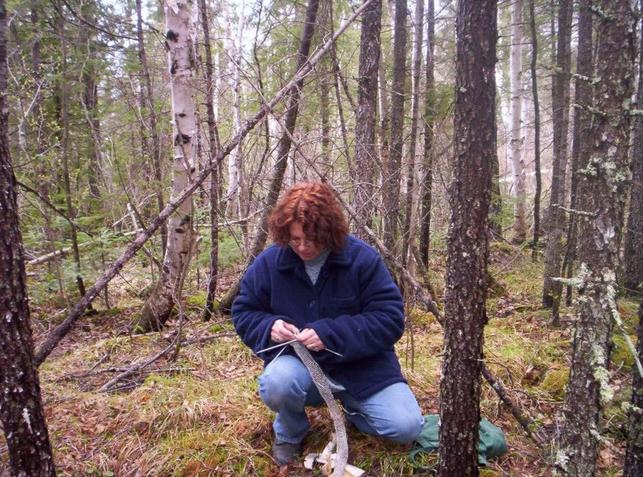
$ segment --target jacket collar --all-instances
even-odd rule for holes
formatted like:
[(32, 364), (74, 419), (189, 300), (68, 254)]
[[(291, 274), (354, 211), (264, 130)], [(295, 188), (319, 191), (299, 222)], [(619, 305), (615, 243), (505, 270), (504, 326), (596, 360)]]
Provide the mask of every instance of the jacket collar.
[[(279, 247), (279, 251), (276, 264), (278, 270), (283, 271), (296, 268), (298, 264), (303, 262), (289, 246), (284, 247)], [(331, 251), (325, 263), (338, 266), (349, 266), (351, 262), (348, 251), (350, 247), (350, 237), (347, 237), (344, 247), (337, 253)]]

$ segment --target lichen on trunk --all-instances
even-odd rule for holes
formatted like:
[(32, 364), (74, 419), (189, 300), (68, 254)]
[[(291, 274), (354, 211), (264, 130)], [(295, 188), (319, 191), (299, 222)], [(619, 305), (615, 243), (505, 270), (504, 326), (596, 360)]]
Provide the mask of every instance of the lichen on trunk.
[(575, 281), (578, 287), (578, 318), (574, 337), (570, 376), (564, 411), (565, 425), (557, 463), (566, 475), (581, 477), (595, 475), (597, 457), (601, 439), (602, 410), (611, 397), (607, 370), (614, 319), (617, 313), (615, 298), (617, 288), (615, 272), (619, 265), (619, 257), (628, 174), (628, 154), (630, 125), (629, 100), (633, 93), (635, 45), (635, 17), (629, 0), (604, 0), (597, 5), (606, 15), (597, 18), (599, 43), (596, 63), (595, 102), (594, 109), (602, 112), (594, 115), (591, 134), (593, 145), (587, 167), (580, 171), (583, 183), (580, 188), (579, 207), (584, 213), (579, 215), (579, 259), (581, 263), (579, 276)]

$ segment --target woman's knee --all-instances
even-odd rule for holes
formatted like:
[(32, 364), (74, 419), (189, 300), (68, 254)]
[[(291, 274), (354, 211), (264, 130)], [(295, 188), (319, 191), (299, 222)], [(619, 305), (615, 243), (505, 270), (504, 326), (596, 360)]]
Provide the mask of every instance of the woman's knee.
[(424, 422), (423, 416), (418, 412), (398, 412), (389, 423), (388, 428), (384, 437), (397, 443), (404, 444), (409, 443), (415, 440), (421, 432)]
[(286, 355), (278, 358), (269, 364), (259, 378), (259, 389), (260, 397), (267, 406), (276, 411), (285, 403), (299, 399), (305, 399), (306, 391), (310, 385), (311, 378), (302, 363), (296, 358), (292, 356)]
[(415, 397), (406, 383), (397, 383), (387, 387), (369, 398), (364, 402), (357, 406), (374, 432), (378, 435), (398, 443), (409, 443), (416, 439), (422, 429), (424, 422), (421, 410)]

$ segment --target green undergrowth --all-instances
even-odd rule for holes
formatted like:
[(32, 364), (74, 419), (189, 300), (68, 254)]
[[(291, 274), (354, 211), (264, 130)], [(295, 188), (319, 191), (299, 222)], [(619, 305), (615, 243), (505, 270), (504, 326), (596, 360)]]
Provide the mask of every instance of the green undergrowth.
[[(163, 332), (131, 336), (123, 332), (141, 302), (123, 283), (116, 310), (85, 319), (39, 369), (59, 476), (248, 476), (271, 477), (282, 475), (270, 457), (272, 438), (272, 414), (259, 400), (256, 381), (263, 364), (230, 332), (234, 331), (228, 317), (217, 317), (205, 324), (199, 318), (206, 294), (201, 290), (185, 290), (186, 321), (181, 332), (192, 343), (183, 345), (174, 361), (165, 356), (122, 382), (123, 388), (111, 393), (98, 392), (99, 388), (125, 368), (149, 359), (170, 345), (177, 330), (176, 319)], [(562, 308), (563, 327), (552, 328), (548, 311), (540, 308), (542, 263), (532, 263), (528, 251), (504, 244), (491, 247), (491, 271), (498, 286), (488, 300), (488, 323), (485, 330), (485, 363), (526, 418), (532, 421), (531, 429), (542, 433), (549, 445), (562, 424), (560, 419), (569, 372), (572, 308)], [(431, 314), (412, 306), (408, 311), (407, 331), (396, 346), (404, 372), (425, 414), (439, 412), (440, 369), (443, 350), (441, 326)], [(508, 454), (490, 461), (482, 476), (551, 476), (550, 447), (540, 448), (528, 437), (490, 386), (482, 383), (481, 414), (504, 430), (509, 447)], [(432, 475), (437, 465), (436, 455), (423, 455), (415, 465), (408, 460), (408, 447), (389, 444), (349, 428), (350, 462), (366, 470), (368, 477)], [(605, 435), (615, 456), (611, 461), (601, 454), (601, 475), (616, 475), (622, 456), (612, 449), (623, 449), (626, 414), (623, 405), (629, 398), (628, 376), (632, 363), (621, 338), (616, 334), (611, 375), (616, 387), (615, 398), (606, 410)], [(306, 441), (305, 452), (321, 452), (334, 431), (326, 409), (310, 410), (311, 432)], [(618, 304), (628, 334), (633, 335), (636, 325), (636, 302), (623, 300)], [(321, 475), (294, 464), (288, 475), (307, 477)], [(145, 283), (138, 269), (126, 278), (135, 285)], [(439, 295), (442, 284), (437, 278), (433, 284)]]

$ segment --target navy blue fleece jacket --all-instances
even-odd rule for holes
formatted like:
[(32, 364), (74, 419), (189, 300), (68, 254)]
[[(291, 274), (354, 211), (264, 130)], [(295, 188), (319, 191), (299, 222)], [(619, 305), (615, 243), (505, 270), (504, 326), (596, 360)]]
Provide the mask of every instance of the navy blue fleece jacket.
[[(359, 399), (367, 397), (391, 384), (404, 381), (393, 346), (400, 338), (404, 330), (403, 302), (399, 291), (379, 254), (368, 245), (354, 237), (348, 236), (343, 249), (338, 253), (331, 252), (321, 270), (315, 286), (305, 272), (304, 262), (289, 247), (271, 246), (259, 255), (247, 271), (242, 281), (239, 295), (232, 305), (232, 318), (236, 329), (245, 344), (256, 352), (275, 344), (270, 337), (272, 326), (277, 319), (282, 319), (301, 329), (310, 328), (315, 330), (325, 346), (340, 353), (341, 357), (326, 351), (311, 353), (328, 376), (345, 387), (348, 393)], [(278, 349), (260, 354), (266, 365), (278, 354)], [(295, 354), (288, 346), (284, 353)]]

